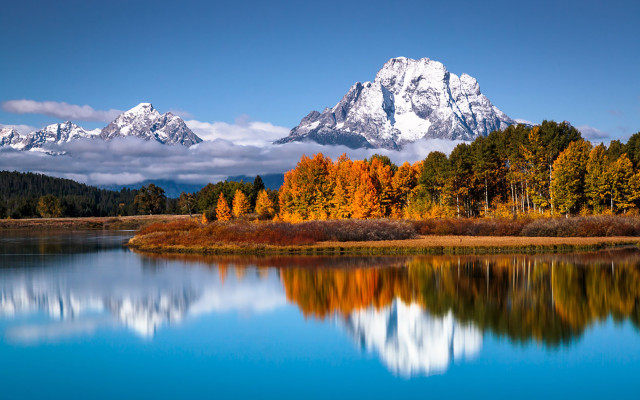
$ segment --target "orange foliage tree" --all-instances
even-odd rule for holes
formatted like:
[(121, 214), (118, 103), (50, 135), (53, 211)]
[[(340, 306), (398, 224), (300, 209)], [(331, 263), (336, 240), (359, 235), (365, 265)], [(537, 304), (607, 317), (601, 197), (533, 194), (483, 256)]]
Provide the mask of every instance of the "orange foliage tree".
[(218, 199), (216, 210), (216, 216), (217, 220), (222, 221), (229, 221), (231, 218), (231, 211), (228, 205), (223, 193), (221, 193)]
[(246, 195), (242, 191), (238, 189), (235, 193), (232, 203), (233, 207), (233, 215), (236, 217), (240, 217), (248, 213), (250, 209), (250, 205)]

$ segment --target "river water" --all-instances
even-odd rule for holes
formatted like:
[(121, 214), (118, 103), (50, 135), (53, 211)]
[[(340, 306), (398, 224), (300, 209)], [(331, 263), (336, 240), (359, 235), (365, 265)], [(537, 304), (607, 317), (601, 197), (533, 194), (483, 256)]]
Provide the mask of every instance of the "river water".
[(546, 398), (638, 398), (640, 367), (640, 250), (626, 249), (580, 254), (542, 255), (392, 257), (234, 257), (152, 256), (135, 253), (123, 246), (131, 232), (95, 232), (38, 233), (0, 232), (0, 399), (86, 399), (267, 398), (288, 399), (335, 398)]

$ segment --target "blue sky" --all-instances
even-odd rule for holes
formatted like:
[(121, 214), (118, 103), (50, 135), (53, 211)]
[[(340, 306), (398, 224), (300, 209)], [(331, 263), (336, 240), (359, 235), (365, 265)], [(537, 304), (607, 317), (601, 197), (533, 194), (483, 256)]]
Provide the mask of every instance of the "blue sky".
[[(0, 16), (0, 47), (4, 58), (0, 66), (0, 102), (19, 99), (62, 102), (89, 106), (96, 110), (124, 110), (144, 101), (152, 102), (157, 109), (186, 111), (188, 118), (209, 122), (230, 122), (245, 118), (290, 128), (311, 110), (334, 105), (354, 82), (372, 80), (377, 70), (392, 56), (428, 57), (441, 62), (454, 74), (467, 73), (477, 78), (484, 94), (509, 116), (539, 122), (543, 119), (566, 120), (577, 126), (590, 126), (620, 139), (640, 130), (640, 45), (637, 19), (640, 14), (640, 1), (539, 1), (533, 2), (493, 1), (383, 1), (289, 1), (180, 2), (142, 1), (21, 1), (4, 2)], [(11, 113), (5, 109), (0, 111), (0, 123), (39, 126), (61, 120), (51, 115)], [(76, 121), (92, 129), (105, 123)]]

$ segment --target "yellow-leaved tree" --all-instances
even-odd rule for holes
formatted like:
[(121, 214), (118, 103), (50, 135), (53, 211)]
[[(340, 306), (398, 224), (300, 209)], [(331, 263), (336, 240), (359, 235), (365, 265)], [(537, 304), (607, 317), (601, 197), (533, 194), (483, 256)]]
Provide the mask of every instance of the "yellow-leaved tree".
[(591, 150), (591, 144), (581, 139), (570, 143), (568, 147), (559, 155), (553, 165), (553, 169), (551, 186), (552, 200), (555, 209), (562, 214), (577, 213), (584, 201), (584, 193), (586, 170), (587, 164)]
[(216, 210), (216, 216), (217, 220), (222, 221), (229, 221), (231, 218), (231, 211), (228, 205), (223, 193), (221, 192), (217, 203)]
[(250, 204), (246, 195), (242, 191), (238, 189), (235, 193), (232, 203), (233, 207), (233, 215), (237, 218), (242, 216), (246, 214), (250, 211)]
[(258, 195), (256, 202), (255, 211), (260, 217), (264, 218), (268, 218), (272, 217), (275, 213), (275, 209), (274, 204), (266, 191), (267, 190), (261, 190)]

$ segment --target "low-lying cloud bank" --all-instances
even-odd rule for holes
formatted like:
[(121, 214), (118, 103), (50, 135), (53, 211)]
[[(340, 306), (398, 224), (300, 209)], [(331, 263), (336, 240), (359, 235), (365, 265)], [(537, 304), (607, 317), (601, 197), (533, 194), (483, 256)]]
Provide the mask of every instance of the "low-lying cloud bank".
[(65, 155), (53, 156), (37, 152), (23, 152), (11, 149), (0, 149), (0, 170), (10, 170), (38, 172), (49, 175), (71, 179), (93, 185), (128, 185), (150, 179), (164, 179), (187, 183), (203, 183), (222, 181), (231, 175), (253, 175), (285, 172), (293, 168), (303, 154), (310, 155), (320, 152), (333, 158), (345, 153), (353, 159), (361, 159), (377, 153), (387, 155), (396, 163), (413, 162), (423, 159), (433, 150), (448, 153), (460, 142), (436, 139), (419, 141), (406, 146), (400, 151), (361, 149), (354, 150), (343, 146), (325, 146), (314, 143), (291, 143), (283, 145), (263, 144), (267, 141), (262, 139), (260, 144), (250, 144), (253, 139), (248, 135), (245, 140), (235, 138), (234, 142), (220, 138), (206, 141), (191, 147), (163, 145), (154, 141), (146, 141), (136, 138), (118, 138), (111, 141), (93, 140), (77, 140), (62, 146), (50, 148), (56, 151), (64, 151)]

